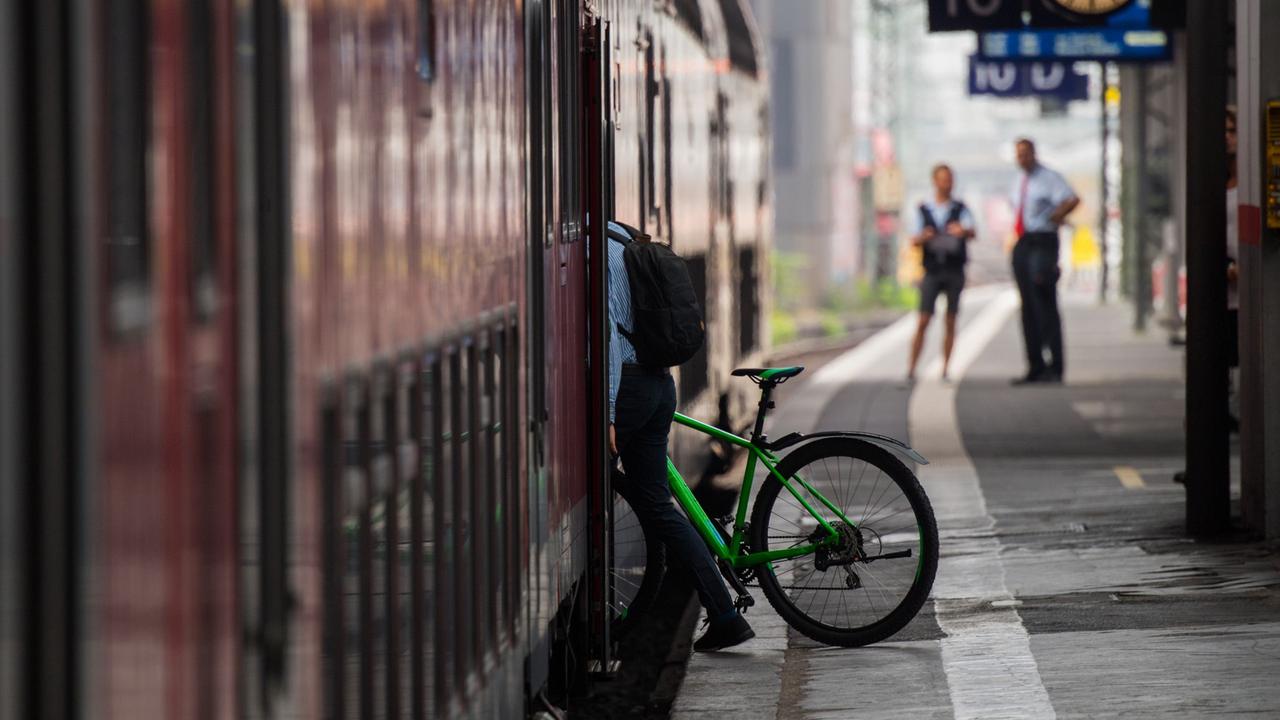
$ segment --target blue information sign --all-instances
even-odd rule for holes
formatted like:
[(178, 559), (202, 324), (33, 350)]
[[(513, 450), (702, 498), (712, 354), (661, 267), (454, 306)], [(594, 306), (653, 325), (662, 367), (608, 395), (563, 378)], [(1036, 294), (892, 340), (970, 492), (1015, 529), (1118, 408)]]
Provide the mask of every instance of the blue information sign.
[(1021, 62), (985, 59), (975, 56), (970, 56), (969, 94), (1007, 97), (1050, 96), (1064, 102), (1088, 99), (1088, 76), (1076, 71), (1073, 62)]
[(1169, 38), (1163, 30), (1101, 28), (1092, 30), (1032, 30), (982, 33), (979, 37), (979, 55), (985, 59), (1030, 60), (1061, 60), (1136, 61), (1165, 61), (1171, 57)]

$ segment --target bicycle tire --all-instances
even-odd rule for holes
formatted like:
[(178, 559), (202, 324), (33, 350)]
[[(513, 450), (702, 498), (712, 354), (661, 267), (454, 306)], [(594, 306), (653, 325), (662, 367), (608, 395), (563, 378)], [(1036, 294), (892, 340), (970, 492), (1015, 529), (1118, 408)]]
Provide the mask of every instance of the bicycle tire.
[[(645, 528), (621, 492), (615, 492), (612, 539), (613, 549), (610, 578), (612, 632), (620, 637), (631, 629), (644, 614), (651, 610), (659, 594), (666, 572), (666, 553), (664, 544)], [(639, 582), (634, 578), (640, 574)]]
[[(887, 612), (877, 611), (869, 583), (879, 581), (879, 572), (871, 570), (873, 563), (853, 562), (840, 565), (831, 577), (839, 577), (839, 567), (854, 568), (843, 576), (856, 575), (861, 585), (857, 588), (795, 586), (799, 572), (780, 580), (778, 575), (803, 569), (806, 557), (815, 565), (802, 582), (812, 583), (812, 578), (831, 571), (819, 569), (816, 553), (760, 566), (755, 574), (766, 597), (781, 617), (796, 630), (819, 642), (834, 646), (857, 647), (879, 642), (897, 633), (911, 621), (926, 602), (936, 574), (939, 552), (938, 532), (932, 507), (917, 478), (898, 458), (874, 444), (852, 438), (830, 438), (807, 444), (787, 455), (778, 466), (779, 474), (790, 479), (806, 468), (850, 465), (851, 470), (859, 461), (876, 470), (897, 486), (915, 519), (918, 551), (913, 576), (899, 603), (885, 602)], [(799, 533), (785, 536), (770, 528), (772, 521), (791, 512), (774, 508), (780, 496), (795, 501), (777, 478), (770, 474), (763, 483), (753, 506), (750, 535), (752, 552), (779, 549), (781, 542), (770, 543), (770, 537), (798, 538), (805, 535), (805, 520), (811, 520), (814, 532), (822, 532), (813, 517), (800, 516)], [(846, 627), (812, 616), (812, 603), (808, 612), (800, 607), (799, 597), (806, 593), (852, 590), (852, 594), (841, 594), (841, 601), (852, 600), (860, 588), (871, 604), (873, 621)], [(855, 500), (865, 478), (865, 468), (852, 494), (835, 489), (829, 494), (820, 487), (816, 488), (857, 525), (858, 535), (874, 541), (859, 540), (856, 544), (870, 555), (877, 543), (882, 555), (889, 555), (883, 549), (893, 533), (883, 534), (870, 525), (879, 515), (868, 503), (859, 520), (844, 504), (851, 496)], [(811, 502), (833, 525), (835, 516), (828, 509)], [(910, 535), (901, 540), (902, 546), (910, 549)], [(821, 610), (825, 614), (831, 600), (829, 595)], [(888, 515), (885, 520), (906, 511), (900, 510)], [(812, 472), (802, 476), (814, 483)], [(882, 589), (877, 589), (883, 601), (887, 597)], [(840, 606), (848, 613), (848, 604)]]

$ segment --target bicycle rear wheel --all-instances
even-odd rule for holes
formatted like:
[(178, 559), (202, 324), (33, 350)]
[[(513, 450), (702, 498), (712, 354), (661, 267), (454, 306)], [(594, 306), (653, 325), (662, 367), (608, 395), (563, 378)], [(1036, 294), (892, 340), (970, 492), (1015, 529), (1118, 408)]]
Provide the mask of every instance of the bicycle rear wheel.
[[(782, 618), (803, 634), (825, 644), (853, 647), (879, 642), (898, 632), (915, 616), (926, 601), (936, 573), (939, 552), (937, 528), (932, 508), (915, 475), (892, 454), (870, 443), (852, 438), (832, 438), (804, 445), (783, 459), (777, 468), (795, 490), (841, 534), (840, 543), (813, 553), (760, 566), (756, 574), (765, 595)], [(764, 482), (754, 504), (750, 533), (753, 552), (778, 550), (817, 542), (828, 534), (790, 492), (772, 474)], [(802, 478), (853, 522), (851, 527), (842, 522), (794, 479)]]

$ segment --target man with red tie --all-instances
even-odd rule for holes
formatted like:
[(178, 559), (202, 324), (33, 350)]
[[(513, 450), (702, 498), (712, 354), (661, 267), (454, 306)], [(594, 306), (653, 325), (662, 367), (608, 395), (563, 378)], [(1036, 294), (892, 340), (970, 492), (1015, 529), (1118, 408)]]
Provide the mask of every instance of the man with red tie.
[[(1017, 163), (1022, 170), (1013, 188), (1013, 202), (1016, 210), (1015, 231), (1018, 238), (1012, 254), (1012, 267), (1021, 300), (1021, 317), (1028, 364), (1026, 375), (1013, 379), (1013, 385), (1062, 382), (1064, 371), (1063, 341), (1056, 286), (1060, 275), (1058, 230), (1066, 218), (1079, 204), (1079, 198), (1060, 174), (1038, 163), (1034, 143), (1024, 137), (1016, 142)], [(1051, 358), (1046, 365), (1044, 354), (1046, 347)]]

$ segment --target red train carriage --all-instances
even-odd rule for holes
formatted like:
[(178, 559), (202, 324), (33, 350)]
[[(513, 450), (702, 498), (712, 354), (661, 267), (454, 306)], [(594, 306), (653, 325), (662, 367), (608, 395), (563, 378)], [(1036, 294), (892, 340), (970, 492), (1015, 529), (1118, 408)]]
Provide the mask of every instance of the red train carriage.
[[(0, 9), (0, 102), (26, 111), (0, 119), (0, 540), (0, 717), (517, 717), (558, 669), (548, 661), (572, 625), (588, 639), (590, 660), (609, 660), (608, 585), (583, 583), (630, 558), (610, 558), (609, 492), (603, 474), (602, 220), (612, 215), (644, 227), (688, 256), (707, 309), (709, 346), (678, 378), (684, 407), (734, 423), (744, 408), (726, 372), (760, 350), (768, 218), (764, 85), (748, 16), (738, 0), (453, 2), (442, 0), (54, 0)], [(676, 452), (696, 462), (706, 449), (682, 437)]]

